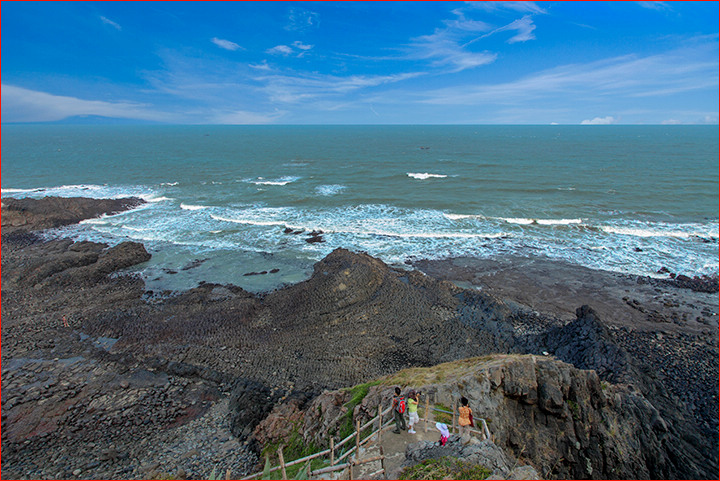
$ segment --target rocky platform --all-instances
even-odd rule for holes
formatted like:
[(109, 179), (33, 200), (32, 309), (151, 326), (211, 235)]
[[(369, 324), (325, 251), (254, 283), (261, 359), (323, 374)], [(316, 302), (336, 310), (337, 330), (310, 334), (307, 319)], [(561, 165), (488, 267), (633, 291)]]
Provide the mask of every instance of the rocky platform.
[[(19, 202), (4, 199), (2, 218), (2, 476), (23, 479), (62, 478), (140, 478), (167, 476), (198, 478), (230, 470), (234, 477), (248, 471), (256, 461), (254, 429), (277, 405), (300, 397), (308, 402), (324, 390), (349, 386), (408, 368), (496, 353), (547, 353), (583, 369), (594, 369), (603, 381), (631, 386), (658, 411), (670, 434), (657, 446), (666, 461), (645, 466), (650, 477), (704, 478), (717, 476), (717, 304), (686, 329), (660, 330), (668, 324), (648, 316), (643, 330), (615, 318), (607, 320), (589, 307), (577, 312), (573, 321), (482, 290), (464, 288), (421, 272), (394, 269), (367, 255), (337, 250), (318, 263), (308, 281), (258, 296), (231, 285), (204, 284), (192, 290), (165, 297), (147, 296), (142, 279), (122, 272), (150, 258), (142, 245), (130, 242), (113, 246), (64, 240), (45, 240), (32, 231), (48, 227), (49, 218), (62, 218), (61, 223), (78, 221), (54, 210), (80, 211), (82, 206), (96, 206), (78, 216), (99, 215), (138, 205), (130, 198), (100, 208), (100, 201), (78, 200)], [(636, 447), (646, 449), (640, 438)]]

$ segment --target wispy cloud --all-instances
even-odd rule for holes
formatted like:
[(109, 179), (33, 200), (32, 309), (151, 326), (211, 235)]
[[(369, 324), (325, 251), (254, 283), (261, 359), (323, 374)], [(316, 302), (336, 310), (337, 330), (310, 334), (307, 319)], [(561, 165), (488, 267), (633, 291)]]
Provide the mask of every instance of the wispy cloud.
[(288, 12), (288, 22), (284, 29), (290, 31), (303, 31), (316, 28), (320, 25), (320, 17), (318, 13), (302, 8), (290, 8)]
[(208, 123), (216, 124), (233, 125), (269, 124), (275, 122), (288, 112), (279, 110), (272, 113), (261, 113), (242, 110), (232, 110), (230, 111), (213, 111), (207, 119)]
[(119, 31), (123, 29), (120, 25), (104, 16), (101, 16), (99, 17), (102, 22), (103, 23), (112, 27), (118, 30)]
[[(546, 10), (541, 7), (535, 2), (531, 2), (519, 1), (515, 2), (511, 1), (486, 1), (474, 2), (466, 2), (466, 6), (471, 8), (484, 10), (490, 12), (504, 10), (510, 10), (515, 12), (537, 14), (543, 14), (547, 13)], [(654, 2), (643, 2), (646, 3), (656, 3)]]
[(305, 44), (300, 41), (294, 41), (292, 46), (284, 45), (278, 45), (266, 50), (266, 53), (273, 55), (290, 56), (295, 56), (299, 58), (304, 56), (306, 52), (312, 49), (314, 45), (309, 45)]
[(581, 125), (607, 125), (614, 124), (619, 121), (612, 116), (608, 116), (604, 117), (596, 117), (592, 119), (587, 119), (580, 122)]
[(278, 45), (276, 46), (271, 48), (267, 50), (266, 49), (266, 53), (274, 55), (286, 55), (284, 56), (290, 55), (294, 52), (292, 48), (286, 45)]
[(157, 121), (170, 121), (171, 117), (165, 113), (156, 111), (150, 106), (144, 104), (128, 102), (110, 102), (94, 100), (88, 100), (67, 96), (61, 96), (27, 89), (11, 85), (3, 84), (1, 88), (1, 95), (2, 121), (7, 122), (49, 122), (62, 120), (74, 116), (86, 116), (91, 115), (118, 118)]
[(425, 92), (425, 102), (437, 104), (454, 104), (463, 105), (488, 102), (515, 103), (560, 94), (566, 98), (589, 97), (597, 99), (609, 96), (630, 98), (660, 96), (687, 91), (718, 88), (718, 60), (708, 60), (717, 58), (717, 46), (705, 45), (695, 49), (684, 49), (646, 57), (629, 55), (583, 64), (573, 64), (542, 71), (515, 81), (495, 84), (457, 86)]
[(484, 22), (466, 19), (461, 11), (456, 11), (457, 19), (445, 21), (445, 27), (436, 29), (432, 34), (414, 38), (410, 44), (405, 58), (416, 60), (430, 60), (431, 66), (449, 68), (450, 73), (458, 72), (494, 62), (498, 55), (487, 51), (474, 51), (466, 47), (469, 43), (461, 44), (462, 40), (473, 34), (490, 30), (491, 26)]
[(531, 16), (527, 15), (505, 26), (494, 30), (491, 34), (507, 31), (516, 31), (517, 33), (506, 42), (510, 43), (523, 42), (530, 40), (534, 40), (536, 38), (532, 32), (536, 29)]
[(637, 4), (644, 8), (653, 10), (666, 12), (673, 10), (671, 6), (668, 2), (660, 1), (638, 1)]
[(248, 66), (253, 69), (263, 71), (271, 71), (272, 67), (268, 64), (266, 60), (265, 60), (259, 64), (249, 64)]
[(244, 48), (236, 43), (228, 40), (222, 39), (216, 38), (218, 37), (213, 37), (210, 41), (219, 47), (231, 51), (235, 51)]
[(272, 102), (291, 103), (296, 103), (341, 95), (362, 89), (398, 82), (423, 75), (422, 73), (405, 73), (393, 75), (372, 75), (368, 76), (356, 75), (345, 77), (330, 75), (313, 74), (299, 75), (278, 75), (259, 77), (255, 79), (265, 84), (261, 89)]

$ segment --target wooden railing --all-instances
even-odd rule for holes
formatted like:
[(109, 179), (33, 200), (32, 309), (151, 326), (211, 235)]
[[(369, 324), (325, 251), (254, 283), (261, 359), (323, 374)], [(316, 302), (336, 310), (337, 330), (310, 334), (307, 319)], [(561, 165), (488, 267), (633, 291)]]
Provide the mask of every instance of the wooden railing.
[[(280, 470), (282, 474), (282, 479), (287, 479), (286, 468), (303, 463), (308, 463), (307, 478), (317, 475), (340, 470), (349, 469), (349, 479), (353, 479), (355, 466), (377, 461), (381, 461), (382, 469), (367, 476), (370, 477), (385, 473), (384, 456), (380, 446), (380, 455), (371, 458), (359, 459), (360, 447), (366, 444), (376, 435), (379, 443), (383, 431), (389, 428), (394, 420), (391, 418), (383, 424), (383, 416), (390, 412), (392, 408), (387, 408), (384, 412), (379, 405), (377, 415), (361, 427), (360, 421), (356, 421), (356, 428), (354, 432), (335, 445), (334, 438), (330, 435), (330, 448), (311, 455), (285, 463), (283, 458), (282, 445), (278, 450), (278, 456), (281, 464), (266, 471), (261, 471), (243, 478), (243, 480), (255, 479), (259, 476)], [(315, 470), (310, 469), (310, 461), (317, 458), (329, 456), (330, 466)], [(336, 459), (334, 454), (353, 439), (355, 440), (355, 445), (346, 451)], [(379, 427), (361, 440), (361, 433), (376, 422)], [(338, 464), (354, 453), (356, 454), (354, 459)]]
[[(240, 479), (249, 480), (280, 470), (283, 480), (287, 479), (287, 468), (303, 463), (308, 463), (306, 475), (308, 479), (318, 475), (341, 470), (348, 469), (348, 479), (352, 480), (355, 474), (354, 469), (358, 466), (372, 462), (381, 461), (381, 469), (373, 473), (367, 474), (365, 478), (371, 478), (380, 474), (387, 476), (384, 461), (385, 457), (381, 445), (382, 433), (391, 427), (394, 421), (393, 415), (387, 421), (383, 422), (383, 417), (392, 411), (392, 406), (383, 411), (382, 406), (378, 406), (378, 415), (361, 426), (360, 421), (356, 421), (356, 428), (354, 432), (335, 445), (333, 436), (329, 436), (329, 448), (314, 454), (285, 463), (283, 453), (283, 445), (278, 450), (279, 465), (250, 475)], [(428, 418), (431, 411), (452, 414), (453, 418), (451, 430), (456, 432), (457, 406), (456, 402), (452, 412), (429, 406), (429, 396), (426, 394), (424, 415), (425, 433), (429, 428)], [(360, 459), (360, 447), (370, 442), (376, 436), (375, 442), (379, 445), (381, 455), (363, 459)], [(467, 429), (470, 433), (479, 435), (483, 439), (492, 439), (485, 419), (475, 418), (481, 425), (481, 429)], [(317, 458), (329, 456), (330, 466), (314, 470), (311, 469), (311, 461)], [(356, 444), (335, 459), (335, 455), (338, 450), (354, 439)], [(363, 439), (361, 433), (376, 423), (378, 427)], [(339, 463), (352, 455), (356, 454), (354, 458), (343, 463)]]

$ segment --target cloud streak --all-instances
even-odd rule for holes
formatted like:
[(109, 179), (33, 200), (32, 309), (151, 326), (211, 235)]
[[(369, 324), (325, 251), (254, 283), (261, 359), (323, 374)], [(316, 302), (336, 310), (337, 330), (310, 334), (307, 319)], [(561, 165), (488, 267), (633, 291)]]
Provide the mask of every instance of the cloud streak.
[(707, 55), (697, 50), (678, 50), (672, 52), (644, 57), (629, 55), (583, 64), (573, 64), (542, 71), (515, 81), (496, 84), (474, 85), (463, 85), (424, 92), (424, 102), (435, 104), (454, 104), (458, 105), (479, 104), (490, 102), (516, 103), (544, 97), (562, 95), (567, 98), (581, 96), (600, 98), (608, 96), (623, 97), (659, 97), (677, 93), (703, 89), (718, 89), (718, 60), (709, 61)]
[(234, 42), (228, 40), (220, 39), (214, 36), (211, 40), (212, 43), (223, 49), (231, 51), (236, 51), (243, 48), (241, 46)]
[(122, 29), (120, 25), (104, 16), (99, 17), (103, 24), (109, 25), (119, 31), (123, 30)]
[(156, 111), (144, 104), (129, 102), (109, 102), (93, 100), (87, 100), (66, 96), (60, 96), (38, 91), (31, 90), (11, 85), (3, 84), (1, 88), (1, 105), (3, 122), (49, 122), (62, 120), (74, 116), (97, 116), (166, 122), (172, 120), (168, 114)]

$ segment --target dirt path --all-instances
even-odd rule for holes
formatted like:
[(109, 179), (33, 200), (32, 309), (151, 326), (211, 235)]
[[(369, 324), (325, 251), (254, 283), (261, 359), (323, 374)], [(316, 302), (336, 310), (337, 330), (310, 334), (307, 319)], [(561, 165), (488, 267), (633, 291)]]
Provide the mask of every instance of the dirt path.
[[(379, 475), (371, 478), (371, 474), (381, 469), (380, 462), (374, 462), (361, 466), (359, 474), (354, 477), (357, 479), (398, 479), (401, 470), (400, 466), (405, 460), (405, 451), (407, 445), (421, 441), (438, 441), (440, 436), (435, 426), (434, 418), (431, 412), (430, 419), (425, 423), (422, 419), (419, 423), (415, 425), (416, 434), (411, 434), (406, 431), (397, 434), (393, 432), (394, 427), (382, 433), (381, 441), (378, 445), (382, 446), (385, 459), (386, 476)], [(361, 456), (364, 458), (374, 457), (379, 455), (380, 451), (377, 443), (373, 443), (367, 450), (361, 451)]]

